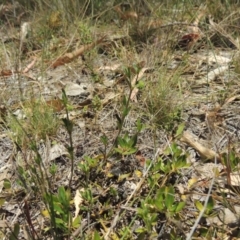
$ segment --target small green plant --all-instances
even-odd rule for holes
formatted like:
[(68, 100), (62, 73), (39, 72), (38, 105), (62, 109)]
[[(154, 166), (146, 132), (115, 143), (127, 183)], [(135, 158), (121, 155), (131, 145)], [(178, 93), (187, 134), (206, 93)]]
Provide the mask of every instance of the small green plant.
[(165, 69), (160, 69), (157, 77), (156, 75), (157, 80), (154, 82), (149, 81), (145, 88), (143, 93), (143, 97), (147, 111), (145, 111), (145, 114), (150, 117), (153, 123), (158, 127), (164, 128), (168, 130), (172, 130), (175, 122), (179, 122), (181, 114), (181, 96), (178, 90), (177, 90), (180, 78), (177, 73), (173, 75), (167, 73)]
[(155, 198), (153, 202), (153, 206), (155, 207), (157, 211), (162, 212), (163, 212), (169, 216), (173, 216), (181, 212), (185, 205), (185, 202), (181, 202), (175, 201), (175, 192), (174, 187), (170, 185), (171, 186), (163, 187), (157, 191)]
[(177, 201), (175, 199), (175, 192), (174, 187), (170, 185), (171, 186), (166, 186), (161, 188), (158, 190), (153, 198), (148, 198), (144, 201), (141, 203), (141, 207), (138, 210), (138, 214), (144, 222), (146, 227), (142, 228), (138, 228), (138, 232), (142, 232), (151, 233), (153, 232), (153, 228), (156, 224), (160, 213), (165, 215), (168, 219), (172, 217), (177, 218), (178, 216), (181, 212), (185, 205), (185, 202)]
[(99, 150), (102, 152), (104, 160), (106, 161), (107, 159), (107, 149), (109, 142), (109, 140), (107, 136), (105, 135), (104, 135), (100, 137), (100, 140), (104, 147), (104, 148)]
[(146, 199), (146, 200), (141, 202), (141, 207), (139, 208), (138, 209), (137, 213), (140, 218), (144, 221), (145, 227), (136, 229), (138, 230), (136, 231), (140, 233), (147, 232), (152, 232), (153, 227), (156, 225), (158, 217), (158, 213), (156, 211), (154, 212), (152, 207), (150, 199)]
[(187, 163), (187, 154), (185, 153), (183, 153), (182, 149), (178, 147), (178, 146), (174, 141), (164, 152), (166, 156), (170, 156), (169, 160), (165, 161), (162, 161), (164, 160), (160, 158), (159, 164), (159, 168), (166, 174), (167, 173), (171, 173), (178, 172), (180, 169), (189, 167), (190, 165), (191, 164)]
[[(151, 171), (152, 174), (148, 176), (148, 182), (152, 188), (153, 187), (154, 187), (156, 183), (157, 183), (159, 179), (162, 179), (161, 184), (162, 187), (172, 174), (181, 174), (180, 170), (183, 168), (187, 168), (191, 165), (187, 162), (187, 154), (182, 151), (177, 145), (177, 144), (173, 142), (164, 152), (164, 156), (158, 158), (155, 164), (152, 166)], [(148, 165), (151, 162), (147, 162)]]
[(12, 138), (21, 146), (25, 145), (29, 143), (29, 138), (33, 139), (37, 141), (42, 139), (45, 140), (47, 136), (54, 136), (56, 133), (60, 125), (60, 121), (56, 116), (52, 107), (48, 105), (44, 102), (39, 100), (33, 100), (35, 101), (25, 103), (23, 108), (20, 113), (18, 117), (11, 114), (7, 119), (7, 123), (12, 133)]
[(81, 35), (81, 40), (82, 44), (88, 44), (93, 42), (92, 33), (91, 34), (90, 28), (86, 21), (81, 21), (77, 23), (77, 30), (78, 30), (80, 37)]
[(136, 152), (137, 150), (136, 146), (135, 148), (136, 143), (136, 139), (135, 136), (131, 137), (130, 137), (126, 134), (122, 137), (118, 137), (117, 142), (118, 146), (115, 149), (115, 151), (119, 153), (123, 156), (128, 155), (130, 155)]
[(52, 174), (54, 177), (57, 172), (58, 168), (56, 164), (54, 163), (50, 166), (49, 170), (50, 174)]
[(123, 137), (119, 136), (118, 135), (117, 142), (117, 147), (113, 149), (123, 156), (130, 155), (136, 152), (137, 150), (136, 146), (137, 142), (137, 138), (139, 134), (142, 130), (144, 127), (144, 126), (140, 121), (138, 118), (136, 125), (137, 130), (136, 133), (132, 136), (127, 135), (129, 134), (125, 134)]
[[(115, 151), (123, 155), (128, 155), (133, 153), (136, 152), (135, 146), (137, 142), (137, 137), (140, 132), (143, 128), (144, 127), (142, 123), (138, 119), (137, 121), (136, 128), (137, 126), (137, 131), (135, 135), (131, 137), (130, 138), (128, 134), (125, 134), (122, 138), (121, 135), (123, 129), (126, 117), (127, 117), (131, 109), (130, 100), (133, 89), (133, 85), (132, 87), (131, 82), (132, 71), (130, 67), (124, 69), (125, 77), (129, 88), (129, 92), (128, 96), (123, 95), (122, 100), (121, 114), (120, 116), (117, 112), (116, 115), (118, 132), (116, 137), (112, 146), (108, 152), (107, 157), (109, 156)], [(136, 67), (134, 71), (138, 74), (139, 74), (140, 69)]]
[[(18, 182), (27, 192), (32, 191), (42, 200), (45, 205), (45, 210), (42, 211), (42, 215), (50, 219), (50, 227), (45, 228), (45, 232), (50, 232), (54, 239), (59, 239), (64, 235), (69, 236), (72, 230), (79, 227), (80, 221), (80, 215), (73, 219), (71, 212), (71, 184), (73, 173), (73, 162), (74, 158), (73, 151), (73, 143), (72, 139), (73, 125), (69, 118), (68, 107), (68, 100), (63, 89), (63, 103), (66, 110), (66, 117), (62, 120), (69, 136), (69, 144), (67, 148), (71, 162), (71, 173), (69, 181), (69, 185), (66, 190), (62, 185), (58, 189), (58, 193), (54, 194), (48, 190), (52, 188), (50, 180), (50, 176), (55, 177), (57, 170), (57, 165), (53, 163), (49, 168), (47, 168), (39, 152), (37, 138), (33, 139), (33, 135), (29, 136), (35, 128), (24, 127), (16, 120), (19, 125), (19, 129), (22, 129), (22, 133), (28, 140), (27, 146), (32, 152), (31, 159), (26, 159), (24, 154), (22, 154), (22, 159), (18, 159)], [(31, 112), (32, 114), (26, 116), (32, 120), (31, 125), (40, 121), (39, 116), (42, 122), (44, 122), (49, 115), (46, 115), (46, 111), (39, 107), (33, 106), (36, 108), (30, 109), (25, 113)], [(31, 229), (31, 237), (35, 239), (35, 231), (29, 216), (27, 220)], [(22, 146), (16, 142), (15, 143), (19, 150), (23, 153)], [(51, 118), (55, 117), (51, 111)], [(39, 123), (41, 127), (43, 123)]]
[(84, 186), (87, 187), (88, 187), (90, 174), (91, 170), (97, 166), (99, 162), (100, 161), (96, 158), (92, 158), (87, 156), (85, 156), (83, 160), (84, 161), (81, 161), (78, 165), (79, 169), (81, 169), (85, 175), (85, 179)]
[[(65, 190), (64, 187), (59, 187), (58, 192), (57, 194), (45, 193), (44, 199), (47, 206), (52, 205), (53, 205), (54, 214), (51, 210), (46, 210), (41, 213), (46, 217), (50, 217), (50, 215), (54, 215), (50, 218), (54, 217), (54, 221), (56, 225), (56, 231), (61, 231), (61, 232), (70, 234), (70, 232), (72, 228), (76, 228), (80, 226), (80, 219), (79, 215), (73, 222), (73, 218), (70, 210), (71, 206), (71, 195), (70, 190)], [(45, 227), (45, 231), (49, 231), (50, 229), (48, 226), (46, 229)]]

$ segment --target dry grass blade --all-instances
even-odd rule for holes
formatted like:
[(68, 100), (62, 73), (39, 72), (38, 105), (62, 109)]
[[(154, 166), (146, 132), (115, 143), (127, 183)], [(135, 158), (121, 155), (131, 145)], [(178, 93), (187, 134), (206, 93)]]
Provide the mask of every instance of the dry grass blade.
[(213, 21), (211, 17), (209, 17), (209, 22), (213, 29), (220, 34), (225, 37), (239, 50), (240, 48), (240, 46), (238, 42), (229, 34), (218, 24)]

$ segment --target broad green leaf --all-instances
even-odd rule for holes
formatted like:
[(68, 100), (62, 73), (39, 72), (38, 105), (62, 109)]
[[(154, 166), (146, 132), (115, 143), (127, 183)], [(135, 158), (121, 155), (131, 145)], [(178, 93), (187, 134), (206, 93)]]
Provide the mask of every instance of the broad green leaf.
[(18, 240), (18, 236), (20, 229), (20, 227), (18, 223), (16, 223), (15, 225), (14, 223), (14, 228), (12, 233), (10, 234), (9, 239), (10, 240)]
[(60, 202), (63, 203), (64, 202), (66, 198), (66, 194), (65, 190), (63, 186), (60, 186), (58, 190), (58, 197)]
[(207, 212), (210, 213), (213, 209), (215, 204), (214, 200), (210, 195), (206, 208)]
[(81, 221), (81, 217), (79, 216), (77, 216), (74, 220), (72, 224), (72, 227), (76, 229), (80, 227)]
[(195, 201), (195, 205), (198, 210), (201, 211), (202, 211), (203, 207), (202, 203), (199, 201)]
[(59, 214), (64, 214), (64, 212), (60, 203), (54, 203), (54, 211), (55, 211)]
[(156, 199), (155, 200), (154, 204), (158, 211), (162, 211), (164, 208), (164, 204), (163, 199), (164, 198), (160, 197)]
[(175, 138), (181, 135), (182, 134), (185, 127), (185, 123), (181, 123), (178, 127), (177, 131), (175, 135)]
[(138, 133), (137, 133), (133, 135), (131, 141), (132, 142), (131, 146), (134, 147), (136, 146), (138, 137)]
[(4, 179), (4, 184), (3, 185), (5, 189), (11, 189), (11, 184), (10, 180), (6, 179)]
[(102, 240), (103, 238), (102, 239), (97, 231), (95, 231), (94, 234), (93, 240)]
[(179, 202), (177, 205), (177, 206), (175, 210), (176, 213), (180, 212), (184, 207), (186, 204), (185, 202)]
[(145, 86), (145, 82), (142, 80), (138, 81), (138, 83), (136, 85), (137, 88), (139, 89), (143, 89)]
[(63, 224), (64, 226), (64, 221), (63, 220), (59, 218), (55, 218), (56, 223), (59, 224)]
[(192, 178), (188, 180), (188, 184), (187, 185), (188, 189), (191, 189), (195, 184), (198, 180), (197, 178)]
[(165, 204), (168, 209), (172, 209), (171, 208), (174, 202), (174, 189), (171, 185), (170, 187), (166, 187), (165, 192)]
[(4, 198), (0, 198), (0, 207), (2, 207), (5, 202), (5, 199)]
[(126, 106), (125, 108), (124, 106), (122, 113), (124, 117), (126, 117), (130, 111), (131, 108)]
[(135, 148), (125, 148), (117, 147), (119, 148), (115, 148), (115, 151), (123, 155), (130, 155), (136, 152), (138, 150)]
[(147, 229), (143, 227), (139, 227), (141, 228), (137, 228), (135, 231), (138, 233), (146, 233), (147, 231)]
[(64, 207), (68, 208), (69, 206), (70, 198), (70, 194), (69, 190), (65, 190), (63, 186), (61, 186), (58, 190), (58, 194), (59, 200), (64, 206)]
[(125, 95), (124, 95), (122, 99), (122, 102), (125, 107), (127, 104), (127, 99)]
[(134, 173), (134, 175), (138, 177), (138, 178), (142, 177), (143, 173), (141, 171), (137, 170), (135, 170)]
[(126, 173), (128, 174), (123, 174), (118, 177), (118, 182), (120, 182), (125, 179), (127, 179), (130, 175), (130, 173)]

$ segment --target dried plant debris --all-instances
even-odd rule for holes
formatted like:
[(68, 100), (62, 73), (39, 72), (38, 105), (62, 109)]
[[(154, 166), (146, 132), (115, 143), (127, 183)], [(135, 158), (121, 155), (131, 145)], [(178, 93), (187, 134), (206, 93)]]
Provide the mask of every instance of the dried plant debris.
[(141, 1), (118, 3), (111, 1), (81, 1), (61, 1), (53, 3), (48, 0), (23, 4), (21, 0), (0, 4), (0, 88), (0, 195), (0, 239), (222, 239), (238, 239), (240, 178), (239, 177), (240, 151), (239, 66), (238, 45), (239, 6), (230, 1), (193, 3), (177, 1), (172, 2)]

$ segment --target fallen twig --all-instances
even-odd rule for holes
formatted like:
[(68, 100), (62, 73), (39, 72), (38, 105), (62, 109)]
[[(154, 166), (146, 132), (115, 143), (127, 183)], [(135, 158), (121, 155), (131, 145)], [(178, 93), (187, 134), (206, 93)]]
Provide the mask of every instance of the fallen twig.
[(58, 58), (54, 61), (53, 62), (50, 67), (55, 68), (59, 66), (63, 65), (72, 61), (77, 57), (81, 55), (85, 52), (93, 48), (97, 45), (101, 43), (104, 39), (107, 36), (103, 36), (103, 37), (94, 42), (90, 44), (87, 44), (81, 47), (80, 48), (69, 53), (64, 54), (63, 56)]
[(220, 158), (218, 154), (214, 151), (201, 145), (199, 142), (195, 141), (193, 137), (189, 132), (185, 131), (183, 134), (183, 135), (180, 140), (196, 150), (204, 160), (215, 160), (215, 157), (218, 160), (220, 160)]

